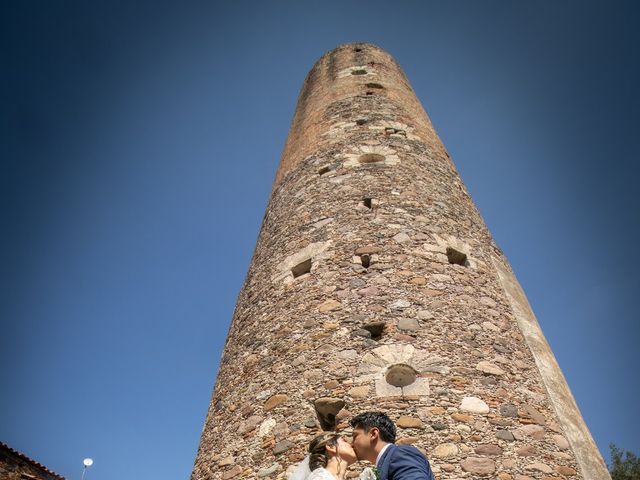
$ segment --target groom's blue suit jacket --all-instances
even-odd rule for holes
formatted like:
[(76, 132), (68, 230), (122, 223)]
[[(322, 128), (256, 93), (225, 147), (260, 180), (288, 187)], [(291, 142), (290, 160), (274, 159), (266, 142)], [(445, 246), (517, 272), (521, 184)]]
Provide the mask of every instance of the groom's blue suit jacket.
[(378, 465), (381, 480), (435, 480), (430, 465), (426, 457), (416, 448), (410, 445), (399, 445), (391, 444), (385, 451)]

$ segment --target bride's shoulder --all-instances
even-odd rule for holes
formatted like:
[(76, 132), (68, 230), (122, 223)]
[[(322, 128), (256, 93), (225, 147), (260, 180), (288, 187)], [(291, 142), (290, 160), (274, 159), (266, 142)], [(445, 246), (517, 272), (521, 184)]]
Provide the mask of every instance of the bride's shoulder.
[(314, 470), (311, 473), (307, 480), (335, 480), (335, 478), (329, 471), (324, 468), (321, 467)]

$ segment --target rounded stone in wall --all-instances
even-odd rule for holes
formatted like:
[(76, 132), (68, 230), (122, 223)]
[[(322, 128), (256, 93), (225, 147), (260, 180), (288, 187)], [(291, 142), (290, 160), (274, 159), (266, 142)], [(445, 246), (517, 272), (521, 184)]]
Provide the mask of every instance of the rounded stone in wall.
[(412, 384), (416, 381), (417, 373), (413, 367), (405, 364), (397, 364), (389, 367), (385, 375), (385, 380), (392, 386), (403, 388)]

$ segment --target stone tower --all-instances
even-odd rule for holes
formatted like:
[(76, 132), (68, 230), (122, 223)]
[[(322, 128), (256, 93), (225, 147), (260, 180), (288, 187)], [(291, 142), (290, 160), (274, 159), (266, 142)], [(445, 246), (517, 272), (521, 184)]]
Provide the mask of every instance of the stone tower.
[(399, 443), (412, 443), (426, 452), (438, 479), (486, 477), (513, 480), (578, 478), (588, 480), (609, 479), (609, 474), (523, 292), (500, 249), (496, 245), (400, 66), (384, 51), (370, 44), (346, 44), (324, 55), (311, 70), (304, 82), (247, 278), (238, 298), (191, 479), (286, 478), (288, 469), (305, 456), (307, 443), (323, 429), (349, 432), (348, 417), (367, 410), (384, 410), (398, 425)]

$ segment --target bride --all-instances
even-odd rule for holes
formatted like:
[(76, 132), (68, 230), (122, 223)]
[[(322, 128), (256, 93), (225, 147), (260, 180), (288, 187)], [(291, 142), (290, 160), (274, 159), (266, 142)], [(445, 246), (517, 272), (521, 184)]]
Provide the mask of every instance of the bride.
[(314, 438), (310, 443), (308, 448), (309, 454), (301, 463), (288, 480), (343, 480), (348, 466), (357, 461), (356, 455), (351, 445), (339, 435), (334, 433), (324, 433)]

